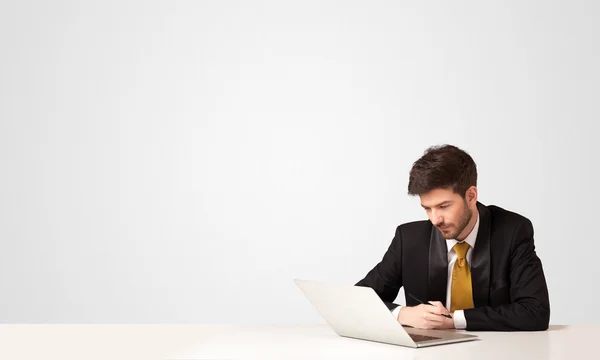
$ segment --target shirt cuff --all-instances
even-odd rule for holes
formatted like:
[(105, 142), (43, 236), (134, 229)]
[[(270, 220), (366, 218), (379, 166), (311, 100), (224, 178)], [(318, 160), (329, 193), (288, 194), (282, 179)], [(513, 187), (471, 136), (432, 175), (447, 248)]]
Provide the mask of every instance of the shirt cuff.
[(402, 305), (398, 305), (393, 311), (392, 309), (392, 314), (397, 321), (398, 317), (400, 311), (402, 307)]
[(454, 325), (456, 329), (457, 329), (461, 330), (466, 329), (467, 325), (466, 319), (464, 315), (464, 311), (462, 310), (455, 310), (453, 314)]

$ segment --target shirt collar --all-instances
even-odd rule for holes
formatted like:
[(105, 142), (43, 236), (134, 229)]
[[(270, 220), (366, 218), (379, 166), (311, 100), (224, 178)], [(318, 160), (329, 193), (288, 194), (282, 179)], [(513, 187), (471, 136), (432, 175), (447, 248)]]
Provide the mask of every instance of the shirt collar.
[[(464, 241), (465, 241), (469, 244), (472, 249), (474, 248), (478, 232), (480, 219), (479, 213), (477, 211), (477, 219), (473, 229), (472, 230), (469, 234)], [(448, 252), (452, 251), (453, 246), (457, 243), (460, 242), (454, 239), (447, 239), (446, 242), (447, 242), (447, 246)]]

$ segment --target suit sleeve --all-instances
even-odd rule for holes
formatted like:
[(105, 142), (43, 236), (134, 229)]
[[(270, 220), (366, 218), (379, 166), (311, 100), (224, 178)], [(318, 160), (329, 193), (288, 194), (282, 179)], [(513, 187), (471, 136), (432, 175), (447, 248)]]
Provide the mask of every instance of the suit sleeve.
[(394, 310), (398, 305), (393, 303), (402, 285), (402, 243), (400, 226), (399, 226), (391, 243), (382, 259), (374, 268), (370, 270), (364, 278), (354, 285), (359, 286), (369, 287), (373, 289), (390, 310)]
[(494, 307), (489, 306), (463, 310), (469, 331), (537, 331), (546, 330), (549, 324), (550, 310), (548, 290), (541, 262), (535, 251), (532, 223), (528, 220), (517, 227), (511, 248), (509, 272), (510, 284), (510, 303)]

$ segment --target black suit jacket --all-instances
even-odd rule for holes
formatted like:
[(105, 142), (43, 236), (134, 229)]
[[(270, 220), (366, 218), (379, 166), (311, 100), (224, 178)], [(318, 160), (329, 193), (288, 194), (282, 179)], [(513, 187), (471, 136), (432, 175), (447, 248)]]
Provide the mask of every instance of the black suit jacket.
[[(549, 324), (550, 308), (547, 286), (541, 262), (535, 251), (533, 225), (527, 218), (496, 206), (486, 206), (477, 202), (480, 220), (478, 233), (471, 261), (471, 268), (474, 308), (464, 310), (468, 330), (517, 331), (547, 330)], [(446, 241), (430, 221), (418, 221), (397, 226), (394, 239), (380, 262), (356, 285), (371, 287), (392, 311), (396, 306), (393, 302), (401, 287), (423, 300), (446, 302), (448, 266)], [(406, 297), (406, 306), (419, 305), (413, 298)]]

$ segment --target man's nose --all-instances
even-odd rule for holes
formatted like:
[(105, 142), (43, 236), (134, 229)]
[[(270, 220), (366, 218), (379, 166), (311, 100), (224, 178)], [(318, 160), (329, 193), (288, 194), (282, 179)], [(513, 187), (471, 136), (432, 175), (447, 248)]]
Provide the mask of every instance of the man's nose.
[(434, 225), (438, 226), (444, 223), (444, 218), (442, 216), (438, 215), (435, 214), (437, 213), (432, 212), (432, 221), (434, 224)]

